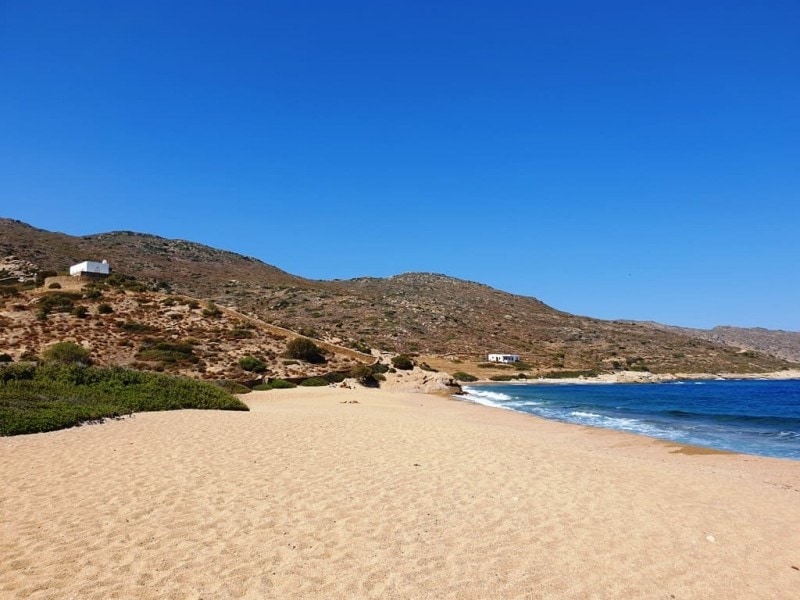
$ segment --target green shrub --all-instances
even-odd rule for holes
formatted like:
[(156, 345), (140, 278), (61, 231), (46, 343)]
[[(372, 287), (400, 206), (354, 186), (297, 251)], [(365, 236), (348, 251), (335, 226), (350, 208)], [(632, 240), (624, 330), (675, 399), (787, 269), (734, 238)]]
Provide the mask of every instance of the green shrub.
[(344, 381), (346, 377), (344, 373), (334, 372), (325, 375), (325, 379), (331, 383), (340, 383)]
[(8, 363), (13, 362), (13, 359), (11, 355), (7, 353), (1, 353), (0, 356), (0, 363)]
[(126, 321), (119, 326), (124, 331), (131, 333), (147, 333), (152, 332), (155, 330), (152, 326), (137, 322), (133, 321)]
[(282, 379), (275, 379), (266, 383), (257, 385), (252, 389), (259, 390), (285, 389), (289, 389), (297, 387), (296, 384), (286, 381)]
[(166, 364), (196, 364), (200, 359), (194, 354), (193, 345), (187, 342), (171, 342), (155, 340), (149, 340), (141, 345), (139, 352), (135, 355), (141, 360)]
[(113, 308), (110, 304), (104, 303), (98, 306), (97, 310), (98, 314), (109, 314), (114, 313)]
[(321, 377), (311, 377), (300, 382), (299, 386), (311, 387), (320, 386), (326, 386), (330, 383), (325, 379)]
[(462, 371), (458, 371), (453, 374), (453, 378), (458, 381), (469, 382), (473, 382), (478, 380), (478, 377)]
[[(376, 376), (376, 374), (370, 366), (366, 365), (357, 365), (350, 370), (349, 375), (350, 377), (355, 379), (362, 385), (369, 387), (378, 387), (379, 381)], [(381, 374), (377, 374), (379, 375), (385, 379), (385, 377)]]
[(251, 392), (251, 389), (246, 386), (235, 381), (225, 380), (218, 380), (211, 383), (231, 394), (246, 394)]
[(206, 409), (247, 410), (247, 406), (217, 386), (193, 380), (125, 369), (117, 367), (105, 368), (52, 364), (40, 367), (29, 365), (14, 364), (0, 367), (0, 435), (14, 435), (50, 431), (74, 426), (79, 424), (146, 411), (172, 410), (185, 408)]
[(351, 341), (347, 346), (353, 349), (364, 354), (371, 354), (371, 349), (366, 343), (361, 340)]
[(206, 306), (202, 311), (202, 315), (209, 318), (217, 318), (222, 315), (222, 311), (218, 308), (214, 302), (209, 301)]
[(75, 306), (72, 310), (72, 314), (76, 317), (82, 319), (86, 318), (88, 314), (88, 308), (85, 306)]
[(541, 373), (540, 377), (551, 379), (576, 378), (582, 377), (594, 377), (598, 375), (599, 371), (591, 369), (593, 370), (578, 370), (556, 371), (552, 371)]
[(41, 354), (45, 362), (66, 365), (79, 364), (88, 365), (90, 361), (89, 351), (82, 346), (73, 342), (59, 342), (50, 346)]
[(258, 373), (262, 373), (266, 370), (266, 366), (264, 362), (257, 358), (253, 356), (246, 356), (239, 359), (238, 363), (241, 368), (246, 371)]
[(289, 358), (301, 360), (314, 364), (325, 363), (325, 358), (322, 349), (317, 346), (312, 340), (305, 338), (299, 337), (292, 340), (288, 343), (285, 355)]
[(413, 369), (414, 363), (409, 356), (404, 354), (399, 354), (401, 355), (396, 356), (391, 359), (392, 364), (396, 369), (405, 370), (409, 370)]
[(196, 300), (190, 300), (186, 302), (186, 305), (189, 309), (194, 310), (198, 309), (200, 307), (200, 303)]
[(250, 339), (254, 337), (254, 333), (249, 329), (241, 327), (235, 327), (230, 331), (229, 336), (232, 339)]
[(52, 312), (69, 312), (73, 309), (74, 301), (81, 298), (81, 294), (65, 292), (54, 292), (46, 294), (41, 297), (38, 303), (38, 310), (46, 315)]
[(61, 284), (57, 282), (54, 282), (48, 285), (48, 289), (60, 289), (62, 288)]
[(308, 326), (303, 326), (299, 328), (298, 333), (303, 336), (311, 338), (320, 338), (319, 332), (315, 328)]
[(492, 381), (510, 381), (515, 378), (514, 377), (510, 375), (495, 375), (488, 378)]

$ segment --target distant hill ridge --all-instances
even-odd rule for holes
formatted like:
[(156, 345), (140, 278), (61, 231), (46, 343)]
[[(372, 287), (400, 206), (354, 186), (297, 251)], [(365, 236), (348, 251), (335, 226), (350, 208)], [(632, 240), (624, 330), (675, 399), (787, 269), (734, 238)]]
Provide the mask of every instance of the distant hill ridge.
[(177, 292), (212, 300), (271, 323), (337, 343), (363, 349), (367, 347), (475, 360), (490, 352), (520, 353), (533, 370), (603, 370), (628, 369), (658, 372), (762, 372), (798, 367), (786, 360), (754, 351), (743, 352), (738, 348), (684, 332), (630, 322), (601, 320), (569, 314), (550, 307), (537, 299), (507, 293), (482, 284), (431, 273), (408, 273), (385, 278), (362, 277), (349, 280), (316, 281), (293, 275), (257, 259), (192, 242), (124, 231), (81, 236), (45, 231), (14, 220), (0, 218), (0, 256), (12, 255), (37, 265), (41, 270), (64, 271), (70, 263), (88, 258), (107, 259), (115, 270), (162, 283)]
[(689, 336), (714, 342), (733, 346), (745, 350), (757, 351), (789, 361), (800, 362), (800, 332), (795, 332), (780, 330), (771, 330), (759, 327), (748, 328), (729, 326), (717, 326), (711, 329), (702, 329), (673, 326), (652, 322), (641, 322), (642, 325), (665, 331), (671, 331)]

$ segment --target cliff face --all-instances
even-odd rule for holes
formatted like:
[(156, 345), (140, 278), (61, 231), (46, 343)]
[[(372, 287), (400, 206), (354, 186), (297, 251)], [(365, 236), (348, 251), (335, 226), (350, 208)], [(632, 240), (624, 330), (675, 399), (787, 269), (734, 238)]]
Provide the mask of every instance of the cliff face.
[(290, 274), (259, 260), (191, 242), (129, 232), (117, 232), (79, 237), (37, 229), (17, 221), (0, 218), (0, 256), (11, 255), (35, 265), (40, 270), (65, 271), (71, 263), (89, 258), (109, 260), (115, 272), (135, 275), (138, 279), (159, 282), (160, 288), (215, 301), (295, 331), (359, 348), (374, 347), (388, 350), (477, 359), (489, 352), (519, 353), (533, 369), (629, 369), (662, 372), (761, 372), (793, 367), (787, 360), (754, 351), (743, 352), (718, 340), (707, 339), (681, 331), (629, 322), (607, 321), (572, 315), (548, 306), (534, 298), (510, 294), (479, 284), (436, 274), (412, 273), (386, 278), (361, 278), (344, 281), (314, 281)]

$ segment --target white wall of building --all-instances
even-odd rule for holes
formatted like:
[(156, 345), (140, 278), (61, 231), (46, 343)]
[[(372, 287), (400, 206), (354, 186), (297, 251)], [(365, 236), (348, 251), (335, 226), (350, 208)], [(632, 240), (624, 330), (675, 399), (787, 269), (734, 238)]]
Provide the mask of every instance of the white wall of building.
[(109, 266), (107, 262), (84, 261), (70, 267), (70, 275), (77, 276), (81, 275), (83, 273), (87, 273), (108, 275), (110, 272)]
[(521, 359), (519, 355), (511, 354), (488, 354), (488, 362), (505, 363), (512, 363), (517, 362)]

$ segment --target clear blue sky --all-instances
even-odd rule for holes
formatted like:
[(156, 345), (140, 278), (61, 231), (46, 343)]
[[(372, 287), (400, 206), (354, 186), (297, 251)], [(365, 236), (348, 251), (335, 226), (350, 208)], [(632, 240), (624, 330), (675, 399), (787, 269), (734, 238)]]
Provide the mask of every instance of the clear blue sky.
[(76, 235), (125, 229), (196, 241), (254, 256), (298, 275), (325, 279), (419, 271), (439, 272), (536, 297), (560, 309), (602, 318), (649, 319), (686, 326), (741, 325), (800, 330), (800, 4), (795, 0), (622, 2), (322, 1), (238, 2), (0, 0), (0, 215)]

